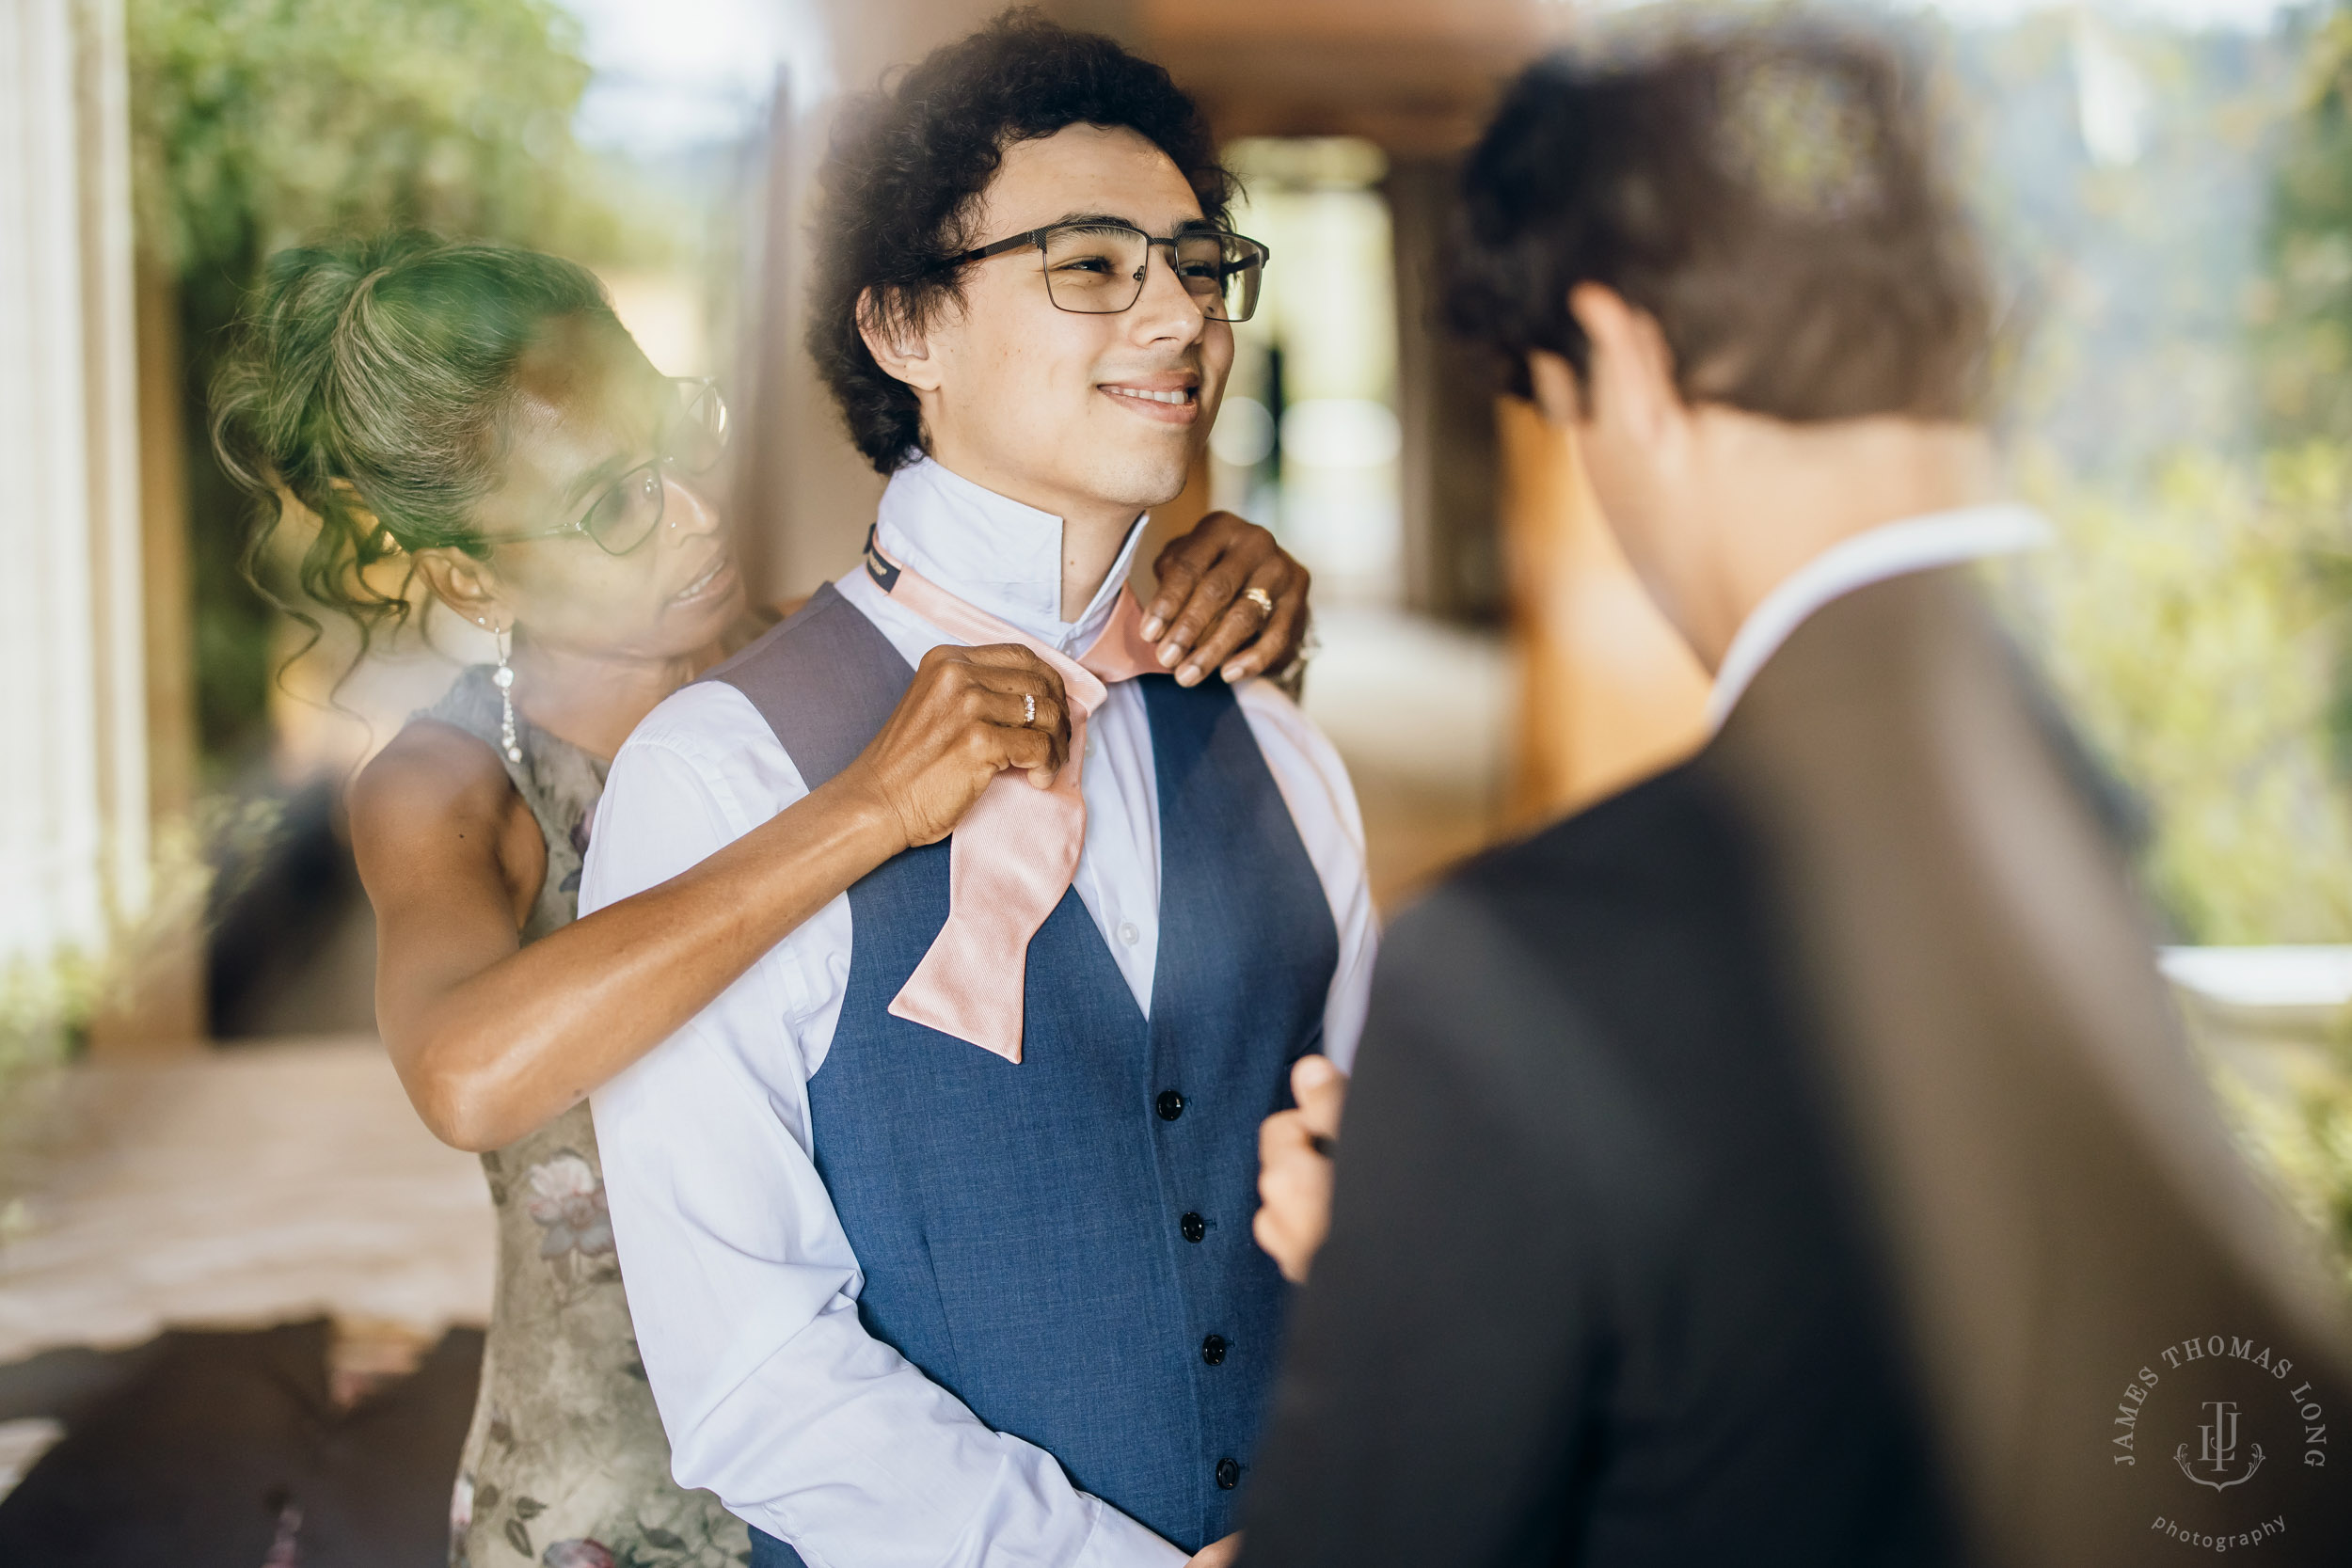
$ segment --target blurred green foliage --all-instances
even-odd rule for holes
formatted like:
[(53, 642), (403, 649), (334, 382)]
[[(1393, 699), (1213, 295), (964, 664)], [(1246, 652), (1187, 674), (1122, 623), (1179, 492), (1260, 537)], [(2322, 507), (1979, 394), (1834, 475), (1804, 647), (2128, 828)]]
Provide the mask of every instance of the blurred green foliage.
[(246, 761), (263, 742), (274, 618), (235, 567), (248, 509), (213, 465), (201, 397), (229, 327), (267, 255), (292, 243), (396, 225), (509, 240), (595, 261), (631, 260), (660, 226), (623, 222), (634, 195), (574, 140), (570, 120), (589, 75), (572, 18), (550, 0), (128, 0), (136, 234), (143, 266), (172, 285), (185, 358), (200, 734), (215, 776)]
[(2047, 668), (2108, 763), (2149, 804), (2154, 827), (2141, 871), (2175, 941), (2221, 943), (2352, 941), (2352, 809), (2329, 727), (2352, 580), (2344, 553), (2344, 508), (2352, 496), (2352, 454), (2340, 443), (2312, 440), (2249, 461), (2218, 451), (2183, 451), (2161, 462), (2147, 484), (2124, 491), (2075, 478), (2045, 454), (2020, 462), (2021, 488), (2058, 522), (2061, 545), (2049, 558), (2022, 568), (2020, 588)]
[[(2292, 89), (2240, 103), (2271, 121), (2249, 138), (2266, 200), (2249, 272), (2239, 292), (2245, 426), (2156, 453), (2144, 483), (2087, 482), (2041, 453), (2021, 465), (2026, 488), (2058, 518), (2064, 543), (2057, 560), (2034, 574), (2031, 593), (2050, 667), (2101, 747), (2151, 804), (2156, 830), (2142, 872), (2179, 940), (2217, 943), (2352, 942), (2352, 8), (2283, 17), (2271, 42), (2290, 52)], [(2239, 1133), (2352, 1273), (2352, 1037), (2328, 1041), (2324, 1063), (2257, 1093), (2220, 1053), (2214, 1064)], [(2145, 193), (2180, 201), (2181, 188)]]
[[(2352, 941), (2352, 810), (2332, 736), (2346, 599), (2344, 506), (2352, 495), (2352, 457), (2335, 436), (2273, 432), (2261, 416), (2257, 389), (2278, 335), (2278, 257), (2298, 174), (2328, 114), (2317, 58), (2352, 34), (2292, 17), (2261, 37), (2080, 13), (2047, 13), (1951, 38), (1951, 60), (1968, 103), (1999, 110), (1971, 115), (1974, 196), (1999, 259), (2018, 350), (2004, 433), (2013, 486), (2058, 525), (2060, 547), (2009, 570), (2024, 632), (2112, 769), (2143, 800), (2153, 828), (2142, 873), (2174, 941), (2227, 943)], [(2107, 85), (2106, 145), (2094, 152), (2088, 113), (2098, 80)]]
[[(2139, 869), (2170, 941), (2219, 944), (2352, 942), (2352, 8), (2286, 12), (2263, 35), (2187, 28), (2087, 11), (2045, 15), (1957, 39), (1955, 58), (1973, 102), (2001, 104), (1979, 122), (1985, 146), (1979, 195), (2030, 333), (2007, 431), (2014, 487), (2054, 519), (2059, 547), (2001, 572), (2020, 626), (2099, 752), (2144, 802), (2153, 830)], [(2312, 1071), (2256, 1090), (2236, 1075), (2246, 1064), (2217, 1046), (2213, 1064), (2240, 1134), (2352, 1270), (2352, 1048), (2337, 1040)], [(2084, 112), (2090, 76), (2127, 88), (2129, 136), (2094, 157)]]
[(2281, 1037), (2261, 1036), (2199, 1008), (2196, 1031), (2233, 1136), (2287, 1205), (2309, 1223), (2344, 1278), (2352, 1283), (2352, 1015), (2340, 1015), (2331, 1025)]
[(2310, 36), (2300, 99), (2279, 170), (2265, 240), (2266, 277), (2256, 306), (2263, 412), (2274, 436), (2352, 437), (2352, 9), (2328, 14)]
[(2352, 1064), (2343, 1040), (2336, 1041), (2333, 1071), (2300, 1085), (2285, 1102), (2258, 1096), (2225, 1079), (2229, 1102), (2241, 1135), (2253, 1147), (2257, 1160), (2273, 1172), (2288, 1201), (2313, 1225), (2332, 1252), (2343, 1274), (2352, 1279)]
[[(2280, 163), (2265, 240), (2266, 277), (2256, 302), (2258, 378), (2265, 431), (2287, 451), (2273, 462), (2291, 465), (2287, 492), (2309, 498), (2311, 580), (2328, 614), (2331, 673), (2325, 729), (2339, 790), (2352, 789), (2352, 502), (2344, 476), (2352, 467), (2352, 8), (2338, 7), (2320, 20), (2309, 38), (2302, 96)], [(2352, 1019), (2341, 1020), (2330, 1051), (2336, 1069), (2298, 1087), (2290, 1115), (2247, 1123), (2289, 1191), (2321, 1227), (2348, 1275), (2352, 1275)], [(2352, 884), (2352, 858), (2332, 842), (2313, 861), (2332, 891)]]
[(621, 236), (596, 195), (601, 170), (575, 146), (568, 122), (589, 76), (571, 17), (548, 0), (131, 0), (129, 10), (139, 240), (145, 255), (179, 277), (225, 271), (241, 282), (258, 256), (323, 232), (407, 224), (572, 250), (610, 248)]

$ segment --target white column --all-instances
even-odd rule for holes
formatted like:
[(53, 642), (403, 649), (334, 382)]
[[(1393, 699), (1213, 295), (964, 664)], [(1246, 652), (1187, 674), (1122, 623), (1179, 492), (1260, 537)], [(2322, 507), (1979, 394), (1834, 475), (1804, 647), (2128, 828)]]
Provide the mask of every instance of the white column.
[(149, 859), (146, 745), (128, 185), (119, 0), (12, 0), (0, 9), (0, 1001), (34, 996), (64, 955), (103, 956), (109, 934), (144, 913)]
[(141, 500), (135, 265), (123, 0), (73, 0), (78, 43), (77, 93), (85, 382), (93, 583), (94, 680), (96, 684), (104, 889), (117, 925), (135, 923), (148, 911), (151, 896), (152, 800), (149, 772), (150, 726)]

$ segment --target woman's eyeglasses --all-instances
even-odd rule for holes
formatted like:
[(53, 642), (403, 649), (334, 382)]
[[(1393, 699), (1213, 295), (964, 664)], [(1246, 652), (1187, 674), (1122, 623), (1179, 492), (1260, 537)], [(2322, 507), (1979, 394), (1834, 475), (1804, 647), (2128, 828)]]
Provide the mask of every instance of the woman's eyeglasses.
[(1140, 297), (1153, 249), (1166, 249), (1177, 277), (1210, 320), (1248, 321), (1258, 302), (1269, 249), (1255, 240), (1206, 225), (1158, 239), (1127, 223), (1104, 219), (1061, 223), (1021, 233), (947, 259), (950, 268), (1034, 245), (1041, 252), (1049, 301), (1058, 309), (1075, 313), (1110, 314), (1129, 310)]
[(691, 477), (706, 474), (715, 467), (724, 448), (728, 430), (728, 411), (712, 378), (670, 378), (679, 394), (680, 407), (662, 436), (660, 454), (627, 471), (600, 490), (575, 520), (537, 532), (494, 536), (496, 543), (546, 538), (570, 533), (583, 533), (610, 555), (625, 556), (643, 545), (662, 521), (666, 499), (665, 467)]

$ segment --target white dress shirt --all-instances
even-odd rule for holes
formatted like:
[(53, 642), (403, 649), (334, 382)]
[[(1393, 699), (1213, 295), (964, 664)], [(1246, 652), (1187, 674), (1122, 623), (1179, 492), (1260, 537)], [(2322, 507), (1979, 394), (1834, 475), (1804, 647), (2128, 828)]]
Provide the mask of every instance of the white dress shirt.
[[(853, 922), (843, 895), (787, 937), (685, 1028), (593, 1096), (595, 1120), (630, 1308), (680, 1485), (708, 1488), (749, 1523), (792, 1543), (814, 1568), (1181, 1564), (1184, 1553), (1070, 1482), (1051, 1454), (992, 1430), (859, 1323), (860, 1269), (813, 1163), (808, 1081), (827, 1057), (850, 973)], [(676, 875), (807, 794), (800, 773), (763, 719), (730, 684), (689, 685), (649, 714), (616, 755), (599, 805), (580, 895), (582, 915)], [(1060, 621), (1061, 522), (923, 461), (893, 477), (879, 507), (879, 542), (891, 556), (957, 595), (1074, 657), (1105, 625), (1141, 527), (1078, 622)], [(1139, 689), (1116, 684), (1089, 725), (1086, 837), (1073, 885), (1147, 1016), (1157, 953), (1160, 872), (1153, 746)], [(1361, 1030), (1376, 939), (1357, 804), (1338, 754), (1279, 690), (1252, 681), (1236, 695), (1329, 900), (1340, 941), (1325, 1017), (1326, 1049), (1346, 1067)], [(946, 637), (891, 599), (860, 568), (834, 585), (912, 664)]]
[(1865, 586), (1898, 576), (2042, 547), (2055, 538), (2049, 523), (2035, 510), (2012, 503), (1960, 508), (1892, 521), (1842, 540), (1795, 571), (1770, 592), (1743, 621), (1721, 661), (1707, 706), (1708, 732), (1720, 729), (1753, 679), (1799, 626), (1829, 603)]

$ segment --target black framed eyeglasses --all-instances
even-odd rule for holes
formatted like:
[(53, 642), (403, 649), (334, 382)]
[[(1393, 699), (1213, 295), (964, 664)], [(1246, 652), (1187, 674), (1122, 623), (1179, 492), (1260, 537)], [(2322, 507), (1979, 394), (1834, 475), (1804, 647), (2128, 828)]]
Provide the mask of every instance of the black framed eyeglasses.
[(1170, 237), (1154, 237), (1130, 224), (1114, 220), (1080, 220), (1055, 224), (1006, 238), (947, 259), (951, 268), (1035, 245), (1041, 251), (1049, 299), (1058, 309), (1075, 313), (1114, 314), (1130, 309), (1141, 296), (1152, 250), (1167, 249), (1173, 272), (1210, 320), (1248, 321), (1256, 308), (1270, 250), (1258, 241), (1210, 226), (1185, 230)]
[(660, 454), (623, 473), (600, 490), (580, 514), (571, 521), (536, 532), (490, 536), (495, 543), (531, 540), (582, 533), (609, 554), (623, 557), (643, 545), (662, 520), (666, 499), (665, 467), (691, 477), (706, 474), (717, 466), (728, 435), (728, 410), (713, 378), (668, 377), (677, 390), (680, 404), (660, 438)]

